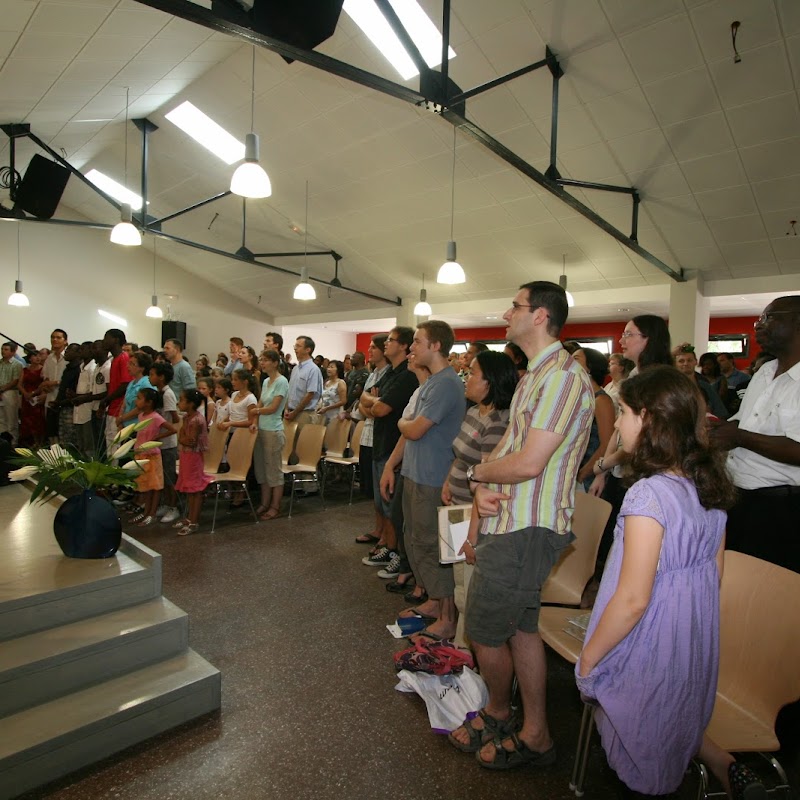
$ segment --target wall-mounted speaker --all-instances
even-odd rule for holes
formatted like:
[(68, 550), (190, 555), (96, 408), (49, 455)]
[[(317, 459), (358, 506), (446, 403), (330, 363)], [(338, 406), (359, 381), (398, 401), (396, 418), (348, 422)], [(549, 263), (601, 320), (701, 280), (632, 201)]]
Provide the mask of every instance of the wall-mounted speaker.
[(38, 154), (34, 154), (16, 192), (15, 206), (38, 218), (49, 219), (54, 215), (71, 173), (65, 167)]
[(166, 339), (176, 339), (182, 342), (184, 350), (186, 347), (186, 323), (181, 321), (176, 321), (162, 321), (161, 328), (161, 343), (162, 349)]

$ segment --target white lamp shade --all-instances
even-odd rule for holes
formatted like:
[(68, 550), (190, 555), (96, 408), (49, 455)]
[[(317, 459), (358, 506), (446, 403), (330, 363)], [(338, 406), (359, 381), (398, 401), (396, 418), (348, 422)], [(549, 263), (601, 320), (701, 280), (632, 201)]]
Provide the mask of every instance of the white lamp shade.
[(271, 183), (266, 171), (259, 165), (259, 149), (258, 136), (252, 132), (246, 135), (245, 161), (233, 172), (230, 189), (232, 193), (248, 198), (259, 199), (269, 197), (272, 193)]
[(30, 305), (29, 300), (25, 294), (24, 294), (21, 280), (17, 280), (15, 283), (15, 291), (9, 296), (8, 305), (22, 307), (27, 307)]
[(307, 301), (316, 299), (316, 293), (314, 288), (310, 283), (301, 281), (295, 288), (293, 296), (295, 300), (300, 300)]
[(163, 312), (158, 305), (158, 300), (156, 295), (152, 295), (152, 303), (150, 307), (146, 310), (146, 316), (150, 318), (154, 318), (159, 319), (163, 318)]
[(132, 223), (132, 212), (130, 204), (121, 204), (121, 221), (115, 225), (112, 230), (110, 238), (111, 242), (125, 246), (139, 246), (143, 243), (140, 232)]
[(574, 307), (575, 303), (575, 301), (573, 295), (568, 291), (566, 291), (566, 296), (568, 304), (569, 309), (570, 308)]
[(430, 305), (427, 301), (427, 292), (425, 289), (421, 289), (419, 302), (415, 306), (413, 312), (415, 316), (428, 316), (432, 315), (432, 309)]
[(309, 283), (308, 276), (308, 268), (306, 267), (301, 268), (300, 282), (295, 288), (293, 296), (294, 300), (300, 300), (307, 301), (316, 299), (316, 293), (313, 286)]
[(437, 275), (437, 283), (451, 285), (456, 284), (465, 283), (466, 279), (464, 270), (456, 260), (456, 243), (450, 240), (447, 245), (447, 259), (440, 268)]

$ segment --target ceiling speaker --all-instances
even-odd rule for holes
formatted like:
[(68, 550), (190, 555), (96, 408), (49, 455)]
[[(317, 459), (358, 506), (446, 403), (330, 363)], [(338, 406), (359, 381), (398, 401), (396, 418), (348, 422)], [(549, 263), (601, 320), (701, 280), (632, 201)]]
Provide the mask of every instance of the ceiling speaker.
[(21, 209), (37, 218), (50, 219), (54, 215), (63, 193), (70, 175), (69, 170), (57, 163), (38, 154), (34, 154), (16, 192), (14, 209)]

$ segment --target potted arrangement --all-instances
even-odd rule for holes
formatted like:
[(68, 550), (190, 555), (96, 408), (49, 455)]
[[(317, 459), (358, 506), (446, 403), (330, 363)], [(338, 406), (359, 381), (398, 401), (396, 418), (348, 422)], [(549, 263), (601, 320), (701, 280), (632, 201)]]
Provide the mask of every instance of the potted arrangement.
[[(150, 419), (125, 426), (115, 435), (109, 455), (86, 458), (73, 448), (56, 444), (36, 450), (16, 448), (17, 457), (11, 460), (18, 468), (8, 473), (11, 481), (29, 480), (36, 483), (29, 501), (42, 503), (77, 486), (81, 491), (66, 498), (57, 511), (54, 520), (54, 535), (64, 555), (75, 558), (107, 558), (115, 555), (121, 540), (121, 523), (113, 505), (98, 493), (116, 487), (136, 488), (135, 480), (148, 461), (135, 459), (135, 454), (159, 447), (159, 441), (147, 442), (135, 450), (135, 434), (152, 423)], [(121, 465), (115, 463), (128, 455), (134, 450), (134, 458)]]

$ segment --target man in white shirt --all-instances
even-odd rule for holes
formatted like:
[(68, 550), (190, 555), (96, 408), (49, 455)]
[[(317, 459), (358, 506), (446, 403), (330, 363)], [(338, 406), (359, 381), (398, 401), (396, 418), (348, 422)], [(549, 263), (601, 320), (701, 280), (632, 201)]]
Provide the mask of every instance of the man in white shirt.
[(98, 445), (105, 440), (104, 434), (105, 428), (105, 416), (100, 410), (100, 402), (107, 396), (111, 365), (113, 359), (105, 345), (103, 338), (93, 341), (92, 352), (95, 364), (92, 385), (92, 400), (91, 405), (93, 441)]
[(18, 346), (11, 342), (3, 342), (2, 347), (2, 356), (0, 360), (0, 433), (7, 434), (10, 444), (17, 444), (19, 431), (19, 418), (20, 396), (18, 385), (22, 367), (14, 357)]
[(81, 357), (82, 361), (75, 396), (73, 400), (73, 421), (76, 445), (87, 457), (93, 454), (95, 446), (92, 428), (92, 409), (94, 378), (96, 366), (93, 350), (93, 342), (86, 341), (81, 344)]
[(58, 441), (59, 410), (51, 405), (56, 401), (60, 381), (67, 364), (64, 358), (64, 354), (68, 341), (68, 334), (62, 329), (54, 329), (50, 336), (51, 346), (51, 351), (44, 363), (42, 371), (43, 381), (39, 389), (47, 391), (45, 402), (45, 414), (46, 434), (51, 444)]
[(800, 536), (797, 529), (800, 516), (800, 296), (784, 296), (770, 303), (755, 324), (755, 339), (762, 349), (775, 355), (776, 359), (766, 364), (756, 373), (748, 387), (739, 410), (728, 423), (717, 423), (711, 430), (712, 440), (729, 451), (727, 466), (735, 484), (740, 490), (740, 500), (728, 513), (726, 546), (793, 570), (800, 573)]

